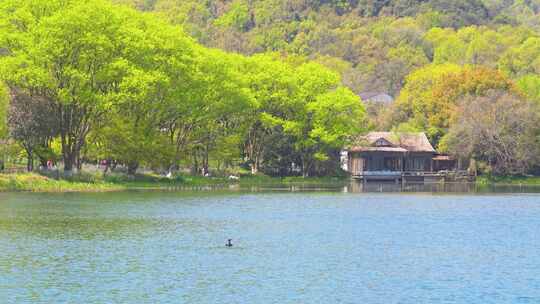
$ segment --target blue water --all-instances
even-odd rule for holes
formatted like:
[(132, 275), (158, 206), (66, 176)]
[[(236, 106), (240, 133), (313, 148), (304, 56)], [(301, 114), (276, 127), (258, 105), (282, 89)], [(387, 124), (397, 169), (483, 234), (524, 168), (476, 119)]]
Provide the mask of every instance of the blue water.
[[(109, 194), (0, 194), (0, 303), (412, 303), (540, 303), (540, 194), (371, 194), (307, 192), (293, 193), (279, 192), (247, 193), (211, 192), (189, 193), (145, 193), (132, 192)], [(228, 238), (233, 238), (233, 249), (223, 246)]]

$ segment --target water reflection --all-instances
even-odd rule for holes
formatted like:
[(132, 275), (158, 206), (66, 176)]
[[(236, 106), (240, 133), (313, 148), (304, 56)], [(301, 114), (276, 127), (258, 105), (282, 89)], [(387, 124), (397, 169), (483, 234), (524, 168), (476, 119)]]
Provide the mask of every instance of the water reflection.
[(242, 185), (228, 185), (185, 187), (166, 189), (172, 191), (217, 192), (223, 191), (228, 192), (315, 192), (319, 191), (326, 192), (361, 193), (397, 193), (401, 192), (410, 193), (468, 193), (472, 194), (477, 193), (540, 193), (540, 186), (522, 185), (480, 185), (473, 183), (408, 183), (404, 184), (389, 182), (374, 182), (364, 183), (357, 181), (346, 181), (327, 184), (300, 183), (294, 184), (278, 184)]
[(540, 186), (507, 185), (480, 185), (473, 183), (409, 183), (405, 184), (387, 183), (370, 183), (352, 182), (343, 188), (343, 192), (358, 193), (393, 192), (419, 192), (442, 193), (540, 193)]

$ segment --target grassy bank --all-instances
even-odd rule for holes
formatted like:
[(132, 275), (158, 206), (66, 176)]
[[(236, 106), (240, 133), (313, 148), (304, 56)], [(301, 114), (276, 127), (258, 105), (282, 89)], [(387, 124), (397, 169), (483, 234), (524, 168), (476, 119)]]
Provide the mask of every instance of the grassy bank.
[[(93, 175), (89, 174), (76, 175), (69, 179), (58, 179), (34, 173), (26, 173), (24, 174), (0, 174), (0, 192), (18, 191), (35, 192), (102, 192), (121, 191), (133, 189), (166, 189), (187, 187), (220, 186), (235, 184), (242, 186), (273, 185), (339, 185), (348, 181), (348, 177), (312, 177), (308, 178), (296, 177), (289, 177), (249, 176), (241, 177), (238, 181), (222, 177), (180, 176), (171, 179), (156, 175), (138, 175), (132, 179), (120, 174), (104, 176), (100, 174)], [(540, 185), (540, 177), (521, 177), (509, 176), (503, 177), (481, 176), (477, 178), (476, 183), (480, 185), (527, 185), (536, 186)]]
[(477, 183), (481, 185), (532, 185), (540, 185), (540, 176), (499, 176), (501, 177), (493, 176), (481, 176), (477, 178)]
[(118, 191), (124, 188), (120, 185), (113, 184), (104, 181), (100, 181), (90, 182), (92, 181), (58, 180), (36, 174), (0, 174), (0, 191), (19, 191), (42, 192), (95, 192)]
[(149, 175), (139, 175), (133, 178), (121, 175), (113, 175), (104, 177), (96, 175), (82, 174), (84, 175), (76, 175), (68, 179), (64, 178), (58, 179), (34, 173), (28, 173), (24, 174), (0, 174), (0, 191), (6, 192), (11, 191), (42, 192), (101, 192), (120, 191), (132, 189), (150, 189), (167, 188), (183, 186), (212, 185), (224, 184), (228, 180), (211, 178), (204, 179), (201, 177), (180, 177), (172, 179)]
[(194, 186), (216, 186), (234, 184), (239, 184), (243, 186), (258, 185), (274, 185), (283, 184), (287, 185), (324, 184), (332, 184), (341, 183), (347, 178), (325, 177), (304, 178), (298, 177), (291, 177), (279, 178), (264, 176), (249, 176), (243, 177), (238, 180), (233, 180), (222, 177), (180, 176), (171, 179), (155, 175), (138, 175), (133, 178), (129, 178), (125, 175), (108, 175), (108, 176), (85, 174), (76, 175), (68, 179), (58, 179), (34, 173), (27, 173), (23, 174), (0, 174), (0, 191), (4, 192), (15, 191), (38, 192), (97, 192), (120, 191), (134, 189), (165, 189)]

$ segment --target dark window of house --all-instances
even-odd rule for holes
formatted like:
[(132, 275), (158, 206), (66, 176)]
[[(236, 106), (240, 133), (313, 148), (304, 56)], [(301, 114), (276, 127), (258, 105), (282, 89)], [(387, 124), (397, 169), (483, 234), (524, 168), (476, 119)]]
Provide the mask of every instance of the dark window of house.
[(391, 171), (399, 171), (399, 159), (398, 159), (394, 157), (385, 157), (384, 160), (384, 170)]
[(421, 171), (425, 170), (425, 166), (426, 162), (425, 158), (417, 157), (413, 158), (412, 158), (409, 163), (409, 170), (417, 171)]

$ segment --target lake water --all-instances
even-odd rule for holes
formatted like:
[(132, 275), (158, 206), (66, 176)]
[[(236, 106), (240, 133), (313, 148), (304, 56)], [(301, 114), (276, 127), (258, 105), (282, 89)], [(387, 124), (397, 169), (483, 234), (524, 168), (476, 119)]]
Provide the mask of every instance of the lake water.
[[(0, 303), (412, 303), (540, 303), (540, 195), (533, 193), (434, 193), (356, 193), (352, 188), (338, 188), (327, 191), (302, 191), (294, 192), (268, 189), (257, 192), (238, 190), (228, 191), (140, 192), (97, 194), (58, 194), (0, 193)], [(227, 238), (233, 239), (234, 248), (225, 248)]]

